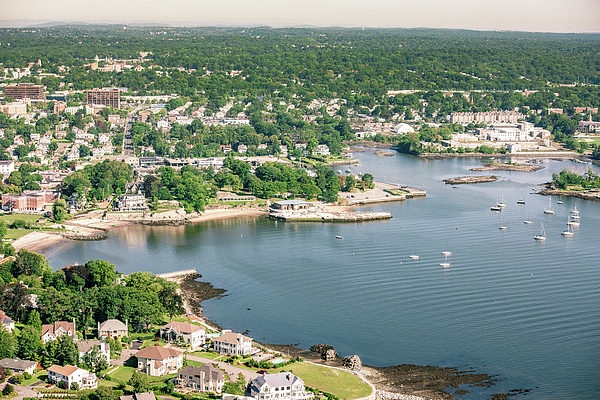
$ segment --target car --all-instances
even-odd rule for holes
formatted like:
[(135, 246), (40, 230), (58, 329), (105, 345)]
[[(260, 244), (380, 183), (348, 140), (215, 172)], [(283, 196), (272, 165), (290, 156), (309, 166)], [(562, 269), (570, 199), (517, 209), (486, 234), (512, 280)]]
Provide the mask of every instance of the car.
[(263, 369), (258, 371), (257, 370), (258, 374), (266, 374), (267, 372), (267, 371)]

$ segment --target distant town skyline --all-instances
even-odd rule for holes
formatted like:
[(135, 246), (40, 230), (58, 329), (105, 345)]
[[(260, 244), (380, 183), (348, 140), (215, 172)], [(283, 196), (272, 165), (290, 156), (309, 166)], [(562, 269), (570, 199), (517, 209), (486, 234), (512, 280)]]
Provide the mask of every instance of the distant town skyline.
[(275, 0), (257, 0), (250, 2), (239, 0), (227, 0), (223, 2), (211, 2), (199, 0), (181, 0), (174, 2), (151, 0), (105, 0), (101, 2), (85, 2), (78, 0), (58, 0), (54, 1), (30, 0), (0, 0), (2, 7), (0, 27), (23, 27), (51, 22), (82, 23), (163, 24), (173, 26), (253, 26), (260, 25), (278, 27), (310, 25), (326, 27), (331, 26), (470, 29), (475, 30), (502, 30), (536, 32), (600, 32), (600, 0), (505, 0), (373, 0), (369, 2), (354, 0), (329, 0), (325, 1), (309, 0), (290, 2)]

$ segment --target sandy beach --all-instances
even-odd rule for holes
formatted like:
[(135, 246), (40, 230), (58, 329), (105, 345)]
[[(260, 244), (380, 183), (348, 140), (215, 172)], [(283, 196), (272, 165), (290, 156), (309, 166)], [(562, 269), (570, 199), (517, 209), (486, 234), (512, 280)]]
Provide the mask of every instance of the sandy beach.
[(41, 253), (48, 250), (58, 244), (70, 240), (56, 234), (49, 234), (38, 231), (34, 231), (12, 242), (12, 245), (15, 249), (17, 251), (23, 248), (30, 251)]

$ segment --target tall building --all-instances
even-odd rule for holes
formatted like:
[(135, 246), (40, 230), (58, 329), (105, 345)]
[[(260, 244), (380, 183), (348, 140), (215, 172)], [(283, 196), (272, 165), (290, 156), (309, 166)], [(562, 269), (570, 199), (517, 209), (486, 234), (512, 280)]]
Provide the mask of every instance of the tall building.
[(116, 109), (120, 109), (120, 89), (111, 89), (107, 88), (99, 89), (96, 88), (91, 90), (87, 91), (87, 105), (103, 105), (110, 106)]
[(34, 100), (45, 100), (44, 89), (44, 85), (36, 85), (32, 83), (20, 83), (18, 84), (10, 85), (6, 86), (4, 92), (4, 96), (9, 98), (16, 99), (23, 99), (28, 98)]

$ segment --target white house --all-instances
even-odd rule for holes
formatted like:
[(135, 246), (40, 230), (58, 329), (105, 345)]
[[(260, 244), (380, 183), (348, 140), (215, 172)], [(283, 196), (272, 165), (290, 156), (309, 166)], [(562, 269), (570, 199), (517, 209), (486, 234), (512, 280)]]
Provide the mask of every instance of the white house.
[(9, 317), (1, 310), (0, 311), (0, 325), (9, 332), (13, 332), (15, 328), (15, 324), (13, 320)]
[(252, 380), (250, 386), (250, 392), (251, 396), (258, 400), (270, 400), (274, 399), (281, 400), (291, 399), (298, 400), (305, 400), (314, 398), (314, 393), (305, 391), (304, 383), (302, 379), (294, 375), (290, 372), (282, 372), (274, 374), (266, 374)]
[(205, 344), (206, 335), (206, 331), (204, 327), (185, 322), (174, 321), (160, 328), (160, 334), (161, 338), (165, 338), (167, 340), (179, 340), (195, 349)]
[(8, 177), (8, 175), (15, 170), (14, 165), (15, 167), (14, 160), (0, 160), (0, 174), (3, 174), (4, 177)]
[(158, 346), (150, 346), (139, 351), (136, 355), (138, 362), (138, 370), (151, 376), (162, 376), (168, 374), (175, 373), (183, 367), (183, 352), (172, 348), (166, 348)]
[(238, 333), (227, 332), (212, 340), (213, 344), (214, 350), (222, 354), (241, 355), (247, 355), (252, 353), (252, 338), (250, 338)]
[(110, 365), (110, 346), (103, 340), (82, 340), (77, 343), (79, 354), (79, 360), (81, 361), (86, 354), (90, 354), (95, 347), (97, 347), (99, 351), (100, 356), (106, 360)]
[(85, 389), (95, 389), (98, 385), (97, 379), (95, 374), (75, 366), (67, 365), (63, 367), (58, 365), (53, 365), (48, 370), (48, 378), (52, 384), (58, 385), (61, 382), (66, 382), (69, 389), (72, 388), (73, 383), (77, 383), (80, 390)]
[(319, 155), (323, 156), (331, 154), (330, 153), (330, 151), (327, 145), (321, 144), (322, 145), (317, 145), (314, 151), (313, 150), (313, 155)]
[(22, 360), (18, 358), (13, 359), (5, 358), (0, 361), (0, 366), (6, 369), (8, 369), (14, 373), (21, 374), (25, 372), (33, 375), (38, 364), (38, 363), (34, 361)]

